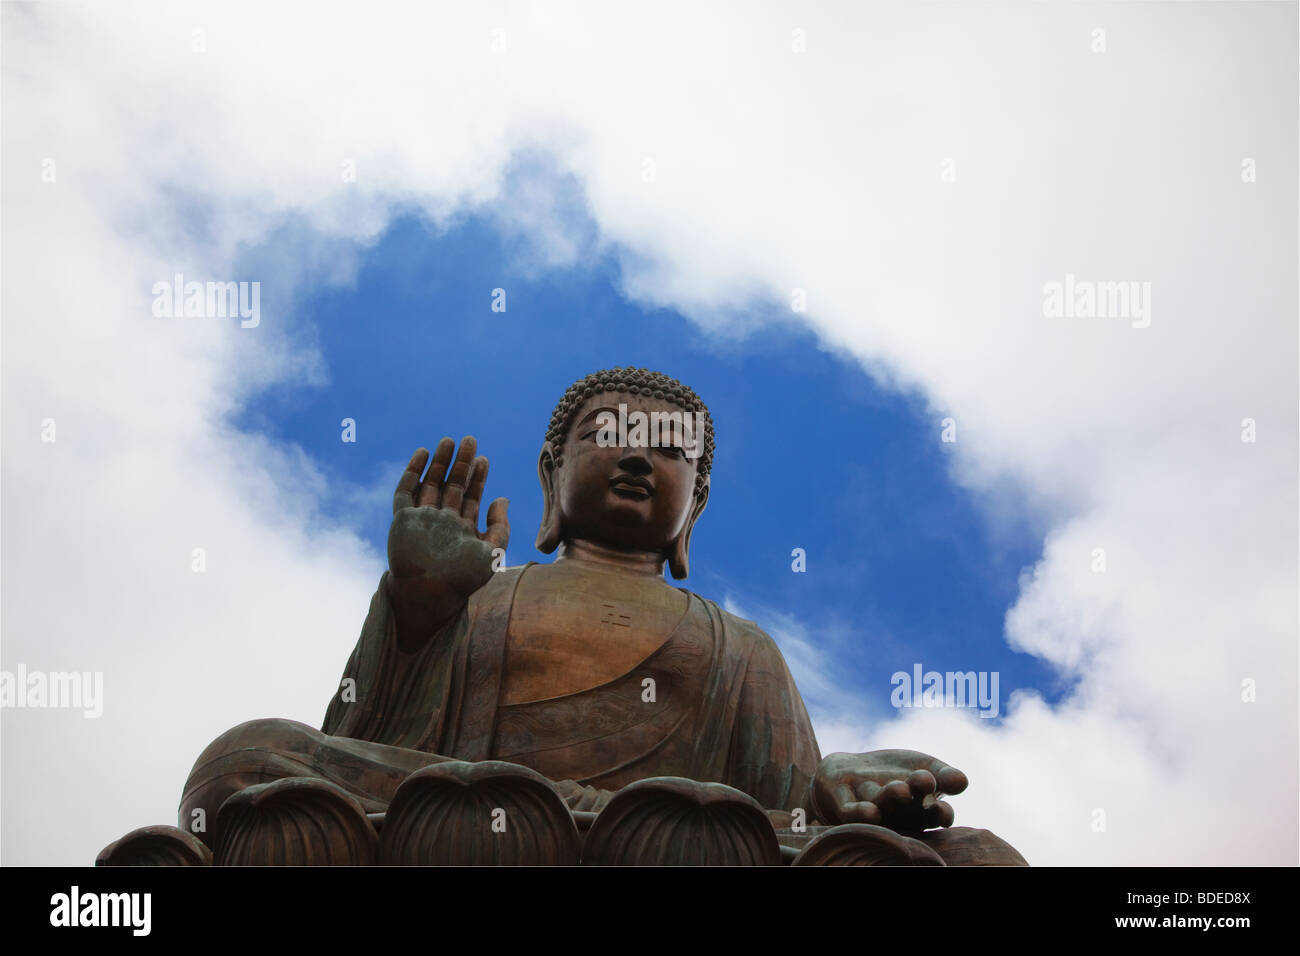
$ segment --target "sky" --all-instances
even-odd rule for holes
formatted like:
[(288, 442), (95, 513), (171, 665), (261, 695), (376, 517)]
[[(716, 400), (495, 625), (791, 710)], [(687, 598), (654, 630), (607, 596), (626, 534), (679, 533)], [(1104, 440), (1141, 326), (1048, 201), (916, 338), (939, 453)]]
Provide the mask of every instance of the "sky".
[[(619, 11), (579, 4), (271, 8), (254, 5), (58, 4), (3, 7), (0, 563), (0, 667), (103, 674), (103, 715), (37, 707), (0, 710), (0, 861), (11, 864), (83, 864), (130, 828), (171, 821), (192, 760), (218, 733), (253, 717), (282, 716), (319, 726), (382, 570), (393, 487), (413, 449), (471, 433), (492, 462), (486, 495), (511, 498), (509, 564), (545, 559), (532, 546), (541, 511), (535, 461), (552, 408), (569, 383), (597, 369), (631, 364), (680, 378), (709, 403), (718, 439), (709, 504), (692, 538), (690, 587), (774, 635), (806, 700), (823, 752), (905, 747), (937, 755), (970, 775), (956, 823), (993, 829), (1036, 864), (1294, 864), (1297, 860), (1297, 24), (1295, 4), (674, 6)], [(891, 675), (917, 667), (998, 675), (997, 717), (971, 709), (893, 707)], [(178, 273), (195, 280), (259, 282), (260, 321), (156, 316), (153, 287)], [(1046, 290), (1104, 281), (1135, 284), (1122, 314), (1053, 314)]]

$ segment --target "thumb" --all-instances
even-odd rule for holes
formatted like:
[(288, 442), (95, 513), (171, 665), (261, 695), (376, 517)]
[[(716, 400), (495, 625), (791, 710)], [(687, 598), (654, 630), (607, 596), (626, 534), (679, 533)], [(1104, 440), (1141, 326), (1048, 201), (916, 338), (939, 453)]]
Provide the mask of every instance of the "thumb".
[(508, 498), (501, 497), (494, 500), (488, 509), (484, 539), (496, 547), (505, 548), (508, 543), (510, 531), (507, 513), (509, 502)]

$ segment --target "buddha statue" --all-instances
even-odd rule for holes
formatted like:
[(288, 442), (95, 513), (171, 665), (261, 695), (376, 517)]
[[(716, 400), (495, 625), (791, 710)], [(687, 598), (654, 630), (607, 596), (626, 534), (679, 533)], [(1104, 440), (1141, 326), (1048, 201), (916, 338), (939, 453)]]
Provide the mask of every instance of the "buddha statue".
[[(537, 462), (545, 509), (535, 546), (555, 560), (507, 568), (502, 560), (510, 537), (506, 498), (490, 503), (482, 532), (477, 528), (489, 466), (472, 437), (416, 451), (396, 487), (385, 572), (320, 729), (282, 719), (254, 719), (221, 735), (200, 754), (184, 787), (173, 855), (220, 863), (575, 863), (851, 863), (1025, 865), (1017, 851), (988, 831), (955, 827), (950, 797), (967, 788), (966, 775), (937, 758), (905, 749), (821, 756), (805, 706), (776, 643), (756, 625), (665, 579), (688, 577), (691, 532), (708, 504), (715, 435), (707, 407), (690, 388), (658, 372), (621, 367), (594, 373), (568, 387), (551, 417)], [(145, 837), (120, 841), (101, 853), (100, 863), (128, 862)], [(144, 835), (156, 846), (159, 827)]]

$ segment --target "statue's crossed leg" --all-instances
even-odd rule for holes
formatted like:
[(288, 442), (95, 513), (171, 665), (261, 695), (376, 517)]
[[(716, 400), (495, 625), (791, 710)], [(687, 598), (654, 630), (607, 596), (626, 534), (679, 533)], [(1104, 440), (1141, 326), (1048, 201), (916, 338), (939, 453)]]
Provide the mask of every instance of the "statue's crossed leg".
[[(823, 835), (811, 842), (778, 845), (757, 802), (728, 786), (673, 778), (651, 778), (612, 794), (568, 781), (552, 782), (528, 768), (498, 761), (466, 762), (414, 750), (330, 735), (298, 722), (268, 718), (239, 725), (212, 742), (194, 764), (180, 807), (181, 826), (212, 848), (217, 865), (335, 865), (460, 863), (569, 864), (580, 862), (675, 864), (709, 862), (742, 864), (792, 862), (813, 865), (920, 865), (1021, 864), (1024, 859), (990, 833), (958, 828), (919, 835), (925, 844), (873, 826), (816, 827)], [(624, 830), (645, 831), (647, 818), (662, 818), (661, 839), (622, 846)], [(694, 859), (709, 842), (746, 852), (725, 852), (715, 860)], [(693, 819), (708, 832), (676, 833)]]

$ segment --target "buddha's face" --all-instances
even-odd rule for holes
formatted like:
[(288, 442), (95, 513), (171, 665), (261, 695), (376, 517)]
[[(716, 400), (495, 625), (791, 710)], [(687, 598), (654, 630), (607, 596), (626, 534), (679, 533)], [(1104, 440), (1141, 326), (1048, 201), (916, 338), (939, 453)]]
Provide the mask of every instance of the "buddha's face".
[[(562, 463), (554, 472), (556, 498), (566, 538), (579, 538), (614, 548), (663, 553), (686, 528), (694, 507), (698, 458), (690, 455), (703, 441), (702, 430), (693, 429), (693, 416), (663, 400), (622, 392), (603, 392), (592, 397), (575, 414), (562, 448)], [(618, 420), (620, 403), (625, 406), (626, 420), (636, 423), (638, 412), (658, 424), (639, 433), (630, 426), (621, 437), (608, 426)], [(670, 424), (663, 413), (675, 413), (676, 421)], [(661, 413), (655, 420), (650, 413)]]

